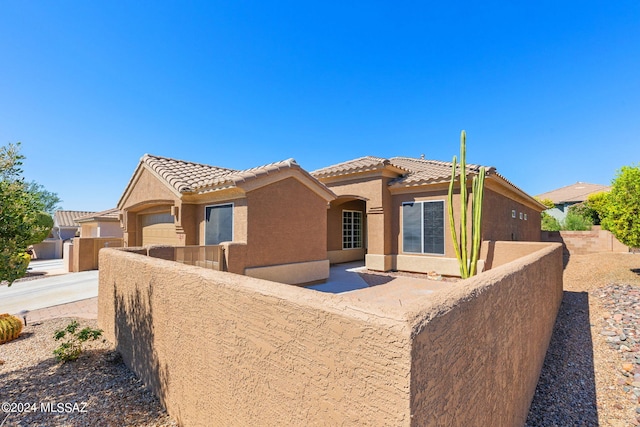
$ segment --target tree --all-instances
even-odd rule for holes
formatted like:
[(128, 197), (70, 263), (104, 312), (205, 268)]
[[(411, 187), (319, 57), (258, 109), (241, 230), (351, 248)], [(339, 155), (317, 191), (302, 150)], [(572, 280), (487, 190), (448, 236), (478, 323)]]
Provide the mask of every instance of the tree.
[(0, 147), (0, 281), (8, 281), (9, 285), (26, 273), (30, 258), (26, 251), (29, 245), (39, 243), (48, 235), (53, 225), (53, 221), (50, 215), (44, 212), (45, 204), (39, 193), (29, 192), (29, 186), (23, 182), (21, 165), (25, 157), (19, 153), (20, 143)]
[(35, 195), (43, 202), (44, 206), (43, 211), (47, 213), (51, 216), (53, 216), (56, 210), (60, 209), (60, 205), (62, 201), (57, 194), (46, 190), (43, 185), (39, 184), (34, 181), (27, 184), (27, 191)]
[(636, 248), (640, 246), (640, 165), (635, 166), (625, 166), (618, 170), (616, 176), (613, 181), (611, 190), (606, 197), (606, 202), (601, 209), (602, 222), (601, 223), (604, 228), (612, 232), (619, 241), (628, 246)]
[[(545, 211), (541, 213), (541, 231), (558, 231), (561, 229), (561, 225), (557, 219)], [(538, 201), (549, 209), (555, 208), (554, 202), (549, 199), (541, 199), (536, 196), (536, 200)]]

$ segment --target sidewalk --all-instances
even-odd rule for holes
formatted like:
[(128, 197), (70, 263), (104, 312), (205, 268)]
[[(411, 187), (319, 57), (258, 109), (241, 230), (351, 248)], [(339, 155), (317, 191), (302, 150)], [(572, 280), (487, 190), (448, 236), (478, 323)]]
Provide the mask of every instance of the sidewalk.
[(75, 317), (87, 319), (97, 319), (97, 297), (96, 297), (74, 302), (30, 311), (27, 315), (27, 323), (30, 324), (36, 322), (57, 318), (68, 317)]

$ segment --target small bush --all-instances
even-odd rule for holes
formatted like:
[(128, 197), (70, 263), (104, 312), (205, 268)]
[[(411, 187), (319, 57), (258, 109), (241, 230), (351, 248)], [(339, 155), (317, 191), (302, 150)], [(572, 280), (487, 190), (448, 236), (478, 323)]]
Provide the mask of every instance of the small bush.
[(559, 231), (561, 228), (560, 224), (556, 218), (550, 215), (545, 212), (543, 212), (541, 216), (541, 229), (544, 231)]
[(583, 216), (571, 211), (569, 211), (566, 216), (562, 223), (562, 230), (575, 231), (584, 231), (591, 230), (593, 223), (591, 219), (587, 217)]
[(76, 360), (82, 352), (82, 344), (89, 340), (94, 341), (101, 337), (103, 331), (99, 329), (94, 329), (86, 327), (78, 331), (79, 323), (74, 320), (64, 329), (58, 330), (53, 334), (56, 341), (60, 340), (66, 337), (68, 338), (57, 348), (53, 352), (57, 360), (64, 362)]

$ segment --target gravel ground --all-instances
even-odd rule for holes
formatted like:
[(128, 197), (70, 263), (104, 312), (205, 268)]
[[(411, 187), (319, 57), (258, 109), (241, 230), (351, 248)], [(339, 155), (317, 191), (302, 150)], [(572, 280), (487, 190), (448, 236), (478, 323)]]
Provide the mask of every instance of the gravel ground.
[[(60, 343), (53, 339), (54, 332), (65, 327), (72, 319), (55, 319), (27, 325), (19, 338), (0, 346), (0, 404), (6, 402), (16, 404), (11, 407), (0, 408), (0, 427), (15, 426), (177, 426), (162, 408), (159, 402), (127, 368), (109, 343), (101, 339), (86, 345), (86, 350), (77, 361), (62, 364), (56, 361), (52, 352)], [(80, 320), (81, 326), (97, 327), (95, 320)]]
[[(564, 274), (564, 296), (526, 426), (640, 426), (640, 399), (640, 347), (635, 340), (640, 341), (640, 292), (640, 255), (604, 253), (587, 255), (574, 255), (567, 259)], [(124, 365), (109, 343), (104, 341), (92, 343), (78, 361), (62, 364), (55, 361), (51, 353), (58, 343), (52, 338), (54, 331), (67, 325), (71, 319), (57, 319), (28, 325), (19, 339), (0, 346), (0, 402), (28, 403), (31, 411), (0, 413), (0, 426), (176, 426), (157, 400)], [(45, 412), (40, 408), (52, 404), (56, 410), (58, 402), (72, 404), (70, 413)], [(96, 328), (96, 322), (83, 320), (81, 324)], [(624, 333), (625, 343), (615, 341)], [(602, 331), (615, 331), (614, 335)]]
[(616, 328), (610, 322), (621, 309), (631, 316), (640, 316), (639, 305), (631, 306), (627, 304), (628, 298), (619, 298), (612, 302), (611, 295), (621, 288), (640, 288), (640, 255), (633, 254), (600, 253), (585, 255), (574, 255), (567, 258), (564, 274), (564, 296), (548, 352), (527, 421), (527, 426), (630, 426), (639, 425), (636, 410), (640, 405), (629, 380), (633, 381), (633, 371), (624, 370), (624, 364), (628, 362), (628, 352), (612, 345), (601, 332), (608, 328)]

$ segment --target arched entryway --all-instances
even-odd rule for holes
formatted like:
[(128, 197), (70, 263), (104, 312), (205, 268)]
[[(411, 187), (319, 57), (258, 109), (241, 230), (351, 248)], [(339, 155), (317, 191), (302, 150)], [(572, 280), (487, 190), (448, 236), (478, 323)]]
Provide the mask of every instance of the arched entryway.
[(329, 260), (332, 264), (346, 262), (364, 260), (366, 252), (366, 201), (362, 198), (355, 196), (342, 196), (331, 202), (328, 212), (327, 229), (327, 247)]

